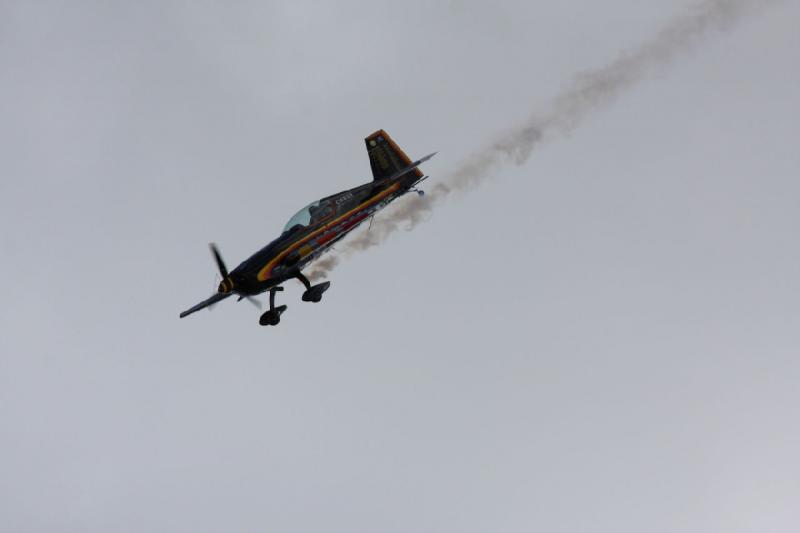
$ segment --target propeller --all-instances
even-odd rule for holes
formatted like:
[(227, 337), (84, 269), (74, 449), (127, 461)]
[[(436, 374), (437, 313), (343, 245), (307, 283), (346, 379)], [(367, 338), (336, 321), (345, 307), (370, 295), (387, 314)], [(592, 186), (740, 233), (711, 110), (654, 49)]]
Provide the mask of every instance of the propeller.
[(210, 243), (209, 246), (213, 255), (215, 259), (220, 273), (223, 279), (228, 278), (228, 270), (215, 243)]
[[(223, 280), (228, 277), (228, 272), (227, 268), (215, 243), (211, 242), (209, 245), (210, 249), (218, 267), (219, 272)], [(216, 302), (209, 304), (208, 308), (209, 310), (213, 309)]]
[[(209, 246), (223, 280), (227, 280), (229, 290), (225, 292), (217, 292), (205, 300), (185, 311), (179, 314), (181, 318), (189, 315), (201, 309), (206, 308), (210, 309), (218, 302), (234, 294), (233, 290), (233, 282), (230, 278), (228, 270), (224, 262), (218, 249), (214, 243), (210, 243)], [(260, 307), (258, 301), (253, 299), (251, 302)], [(248, 295), (246, 298), (251, 299)]]
[[(223, 280), (227, 279), (229, 275), (227, 268), (215, 243), (209, 243), (210, 249), (214, 257)], [(250, 295), (239, 295), (238, 302), (246, 298), (248, 301), (259, 309), (261, 309), (261, 303)]]

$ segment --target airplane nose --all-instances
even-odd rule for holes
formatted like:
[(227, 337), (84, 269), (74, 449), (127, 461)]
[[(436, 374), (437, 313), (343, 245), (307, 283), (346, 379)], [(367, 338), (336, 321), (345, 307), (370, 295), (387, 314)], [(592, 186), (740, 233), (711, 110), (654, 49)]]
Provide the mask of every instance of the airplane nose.
[(234, 285), (232, 279), (229, 277), (224, 279), (219, 283), (218, 292), (223, 294), (228, 293), (232, 291)]

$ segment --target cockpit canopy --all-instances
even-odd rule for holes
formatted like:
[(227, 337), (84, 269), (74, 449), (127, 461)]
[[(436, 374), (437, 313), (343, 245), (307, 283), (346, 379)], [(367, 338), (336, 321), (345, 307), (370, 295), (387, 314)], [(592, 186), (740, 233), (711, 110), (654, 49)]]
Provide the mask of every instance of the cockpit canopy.
[(315, 201), (300, 210), (290, 218), (284, 227), (283, 232), (287, 232), (295, 226), (299, 225), (302, 227), (308, 226), (310, 224), (312, 216), (311, 212), (312, 208), (318, 207), (321, 201)]
[(283, 231), (285, 233), (297, 227), (303, 227), (312, 226), (330, 218), (334, 215), (335, 211), (334, 204), (329, 197), (312, 203), (308, 205), (296, 213), (286, 224)]

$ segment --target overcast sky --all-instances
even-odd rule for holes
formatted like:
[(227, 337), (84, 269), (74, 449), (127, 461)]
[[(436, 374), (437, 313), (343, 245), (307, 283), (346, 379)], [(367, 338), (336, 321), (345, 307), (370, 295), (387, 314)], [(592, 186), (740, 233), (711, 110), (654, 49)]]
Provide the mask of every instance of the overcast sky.
[(574, 128), (549, 135), (523, 164), (496, 164), (482, 185), (438, 203), (427, 221), (337, 265), (322, 304), (300, 302), (301, 286), (292, 280), (278, 299), (289, 306), (278, 328), (260, 328), (255, 307), (230, 300), (180, 321), (177, 314), (214, 292), (215, 267), (206, 245), (215, 240), (231, 268), (276, 236), (294, 211), (313, 200), (372, 179), (362, 138), (382, 127), (413, 157), (440, 151), (424, 168), (434, 188), (503, 135), (548, 112), (577, 79), (636, 51), (698, 2), (651, 0), (472, 2), (61, 2), (0, 0), (0, 242), (4, 305), (0, 309), (0, 531), (17, 532), (571, 532), (796, 532), (800, 526), (800, 74), (800, 1), (786, 0), (733, 17), (581, 118)]

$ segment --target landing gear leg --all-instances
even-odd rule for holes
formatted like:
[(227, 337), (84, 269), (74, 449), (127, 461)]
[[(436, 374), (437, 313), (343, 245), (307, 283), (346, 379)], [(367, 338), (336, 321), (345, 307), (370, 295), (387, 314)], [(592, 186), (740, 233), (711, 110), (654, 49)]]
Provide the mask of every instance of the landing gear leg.
[(308, 279), (302, 272), (298, 271), (295, 277), (298, 280), (305, 286), (306, 290), (310, 290), (312, 286), (311, 285), (310, 281)]
[(275, 308), (275, 293), (279, 291), (283, 291), (283, 287), (278, 286), (270, 289), (270, 294), (269, 299), (270, 309), (261, 316), (259, 321), (260, 325), (277, 325), (280, 321), (281, 314), (288, 308), (285, 304)]
[(312, 286), (306, 276), (305, 277), (299, 270), (295, 276), (305, 287), (306, 289), (302, 296), (302, 300), (308, 302), (317, 302), (321, 301), (322, 295), (330, 286), (330, 282), (328, 281)]

